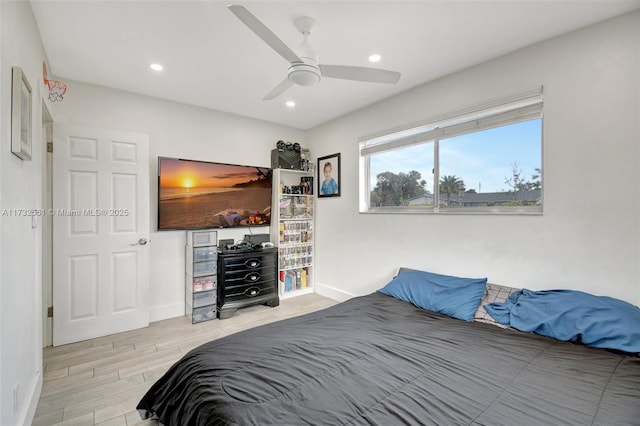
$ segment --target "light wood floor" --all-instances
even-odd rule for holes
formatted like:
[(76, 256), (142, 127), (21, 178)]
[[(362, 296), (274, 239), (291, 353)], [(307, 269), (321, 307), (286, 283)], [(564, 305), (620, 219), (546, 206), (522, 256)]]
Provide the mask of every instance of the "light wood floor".
[(213, 320), (193, 325), (184, 317), (155, 322), (146, 328), (57, 347), (49, 347), (44, 350), (44, 383), (33, 426), (56, 425), (101, 425), (105, 426), (144, 425), (156, 425), (155, 421), (141, 421), (135, 407), (146, 391), (169, 367), (187, 352), (200, 344), (252, 327), (322, 309), (338, 302), (315, 294), (311, 294), (280, 301), (279, 307), (254, 306), (241, 309), (231, 318), (223, 320)]

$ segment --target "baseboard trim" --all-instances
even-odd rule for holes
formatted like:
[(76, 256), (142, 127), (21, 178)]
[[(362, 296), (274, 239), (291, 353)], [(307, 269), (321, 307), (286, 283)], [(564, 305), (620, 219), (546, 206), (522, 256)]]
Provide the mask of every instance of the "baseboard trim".
[(28, 396), (25, 400), (26, 404), (17, 424), (20, 425), (31, 425), (35, 416), (41, 393), (42, 389), (43, 381), (43, 377), (41, 371), (37, 371), (36, 376), (30, 387)]
[(342, 302), (352, 298), (356, 296), (356, 295), (334, 287), (329, 286), (319, 283), (315, 283), (315, 292), (320, 295), (330, 298), (337, 301)]
[(185, 302), (179, 302), (171, 304), (149, 308), (149, 322), (154, 322), (177, 317), (185, 315)]

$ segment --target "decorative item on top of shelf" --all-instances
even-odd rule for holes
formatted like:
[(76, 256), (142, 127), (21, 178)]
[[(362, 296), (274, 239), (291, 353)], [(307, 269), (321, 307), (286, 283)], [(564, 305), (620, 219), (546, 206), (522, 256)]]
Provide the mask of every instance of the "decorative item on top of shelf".
[(340, 197), (340, 153), (334, 154), (318, 158), (318, 197)]
[(308, 149), (302, 148), (299, 143), (286, 142), (282, 140), (278, 140), (276, 144), (276, 149), (272, 150), (271, 155), (271, 168), (277, 168), (308, 171), (313, 172), (313, 165), (310, 159), (310, 153)]
[(278, 140), (276, 144), (278, 151), (290, 151), (292, 150), (299, 153), (301, 151), (301, 147), (299, 143), (285, 142), (282, 140)]

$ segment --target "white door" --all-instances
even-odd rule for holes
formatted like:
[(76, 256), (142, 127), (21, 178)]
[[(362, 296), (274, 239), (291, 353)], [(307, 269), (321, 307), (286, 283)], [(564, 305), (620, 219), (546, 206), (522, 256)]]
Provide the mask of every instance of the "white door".
[(148, 136), (144, 135), (54, 123), (53, 178), (53, 344), (59, 345), (148, 326), (148, 296), (149, 184)]

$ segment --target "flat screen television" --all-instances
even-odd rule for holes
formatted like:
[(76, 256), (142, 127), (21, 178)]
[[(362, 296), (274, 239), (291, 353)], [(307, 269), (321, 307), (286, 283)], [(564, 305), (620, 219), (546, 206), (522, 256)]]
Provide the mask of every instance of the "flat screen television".
[(238, 227), (270, 225), (272, 190), (272, 172), (270, 168), (171, 158), (158, 157), (158, 230), (181, 230)]

